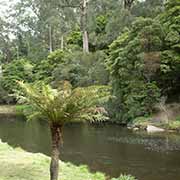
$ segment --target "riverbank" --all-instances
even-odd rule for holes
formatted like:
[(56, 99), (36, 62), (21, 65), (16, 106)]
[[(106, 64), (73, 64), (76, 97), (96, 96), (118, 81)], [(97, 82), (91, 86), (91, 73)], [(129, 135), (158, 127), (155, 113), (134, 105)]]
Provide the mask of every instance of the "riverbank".
[[(50, 158), (42, 154), (38, 153), (34, 154), (32, 153), (26, 152), (20, 149), (14, 149), (5, 143), (0, 142), (0, 162), (1, 166), (0, 171), (0, 180), (38, 180), (49, 180), (49, 168)], [(65, 163), (61, 161), (60, 162), (60, 172), (59, 172), (61, 180), (105, 180), (105, 175), (102, 173), (94, 173), (94, 174), (89, 172), (87, 167), (85, 166), (76, 166), (70, 163)]]
[[(23, 150), (19, 148), (14, 149), (10, 146), (8, 144), (4, 143), (0, 140), (0, 166), (1, 164), (0, 173), (0, 180), (38, 180), (49, 180), (49, 170), (50, 158), (40, 153), (32, 153), (26, 152)], [(76, 166), (70, 163), (66, 163), (61, 161), (60, 160), (59, 179), (64, 180), (110, 180), (110, 179), (105, 176), (105, 174), (99, 172), (93, 173), (92, 173), (88, 170), (87, 166), (82, 165), (80, 166)], [(124, 176), (122, 175), (118, 178), (112, 178), (111, 180), (131, 180), (135, 180), (135, 178), (131, 176)]]
[(16, 107), (16, 105), (0, 105), (0, 114), (3, 114), (1, 115), (6, 114), (13, 114), (13, 115), (17, 114)]
[[(160, 111), (150, 117), (139, 117), (135, 119), (132, 123), (128, 125), (128, 128), (134, 130), (146, 130), (149, 125), (151, 126), (155, 126), (155, 127), (164, 129), (164, 131), (173, 132), (180, 132), (180, 104), (175, 103), (167, 105), (166, 109), (169, 109), (165, 111)], [(28, 106), (24, 105), (0, 105), (0, 116), (24, 116), (24, 112)], [(113, 122), (110, 121), (106, 122), (103, 123), (108, 124), (118, 124), (121, 126), (125, 126), (124, 124), (120, 124), (117, 122)]]
[[(157, 121), (155, 120), (151, 117), (140, 117), (135, 119), (133, 123), (128, 126), (128, 128), (136, 131), (141, 130), (145, 130), (145, 131), (147, 130), (148, 132), (148, 127), (152, 127), (153, 128), (158, 130), (157, 131), (173, 132), (177, 132), (180, 133), (180, 120), (178, 115), (176, 118), (176, 119), (171, 120), (167, 121)], [(155, 132), (156, 130), (151, 130)]]
[(135, 130), (135, 131), (140, 130), (148, 130), (148, 128), (151, 129), (156, 129), (161, 128), (158, 130), (162, 131), (175, 132), (180, 132), (180, 103), (171, 103), (163, 105), (161, 104), (157, 106), (155, 111), (151, 116), (147, 117), (139, 117), (133, 120), (131, 124), (129, 124), (129, 128)]
[(0, 105), (0, 117), (6, 116), (4, 117), (15, 116), (24, 116), (24, 113), (23, 112), (27, 106), (23, 105)]

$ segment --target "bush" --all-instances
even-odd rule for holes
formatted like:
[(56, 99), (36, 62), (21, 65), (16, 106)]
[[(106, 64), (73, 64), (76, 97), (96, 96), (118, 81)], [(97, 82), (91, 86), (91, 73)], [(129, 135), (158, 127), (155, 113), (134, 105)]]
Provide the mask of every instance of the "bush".
[(150, 115), (152, 112), (153, 107), (159, 100), (160, 94), (160, 90), (157, 83), (154, 78), (156, 71), (160, 69), (159, 64), (154, 63), (154, 59), (152, 56), (157, 57), (155, 60), (160, 61), (159, 55), (158, 51), (162, 48), (162, 29), (160, 24), (158, 21), (148, 18), (140, 18), (133, 23), (132, 29), (128, 30), (128, 29), (117, 38), (110, 46), (109, 56), (107, 60), (107, 67), (109, 70), (111, 75), (113, 90), (113, 95), (116, 96), (110, 103), (109, 109), (110, 113), (112, 109), (116, 109), (116, 111), (112, 113), (112, 118), (123, 123), (127, 123), (139, 116)]
[(167, 126), (168, 126), (168, 129), (176, 130), (180, 130), (180, 121), (171, 121), (173, 122), (169, 122)]
[(72, 31), (67, 38), (67, 42), (68, 46), (69, 44), (73, 45), (77, 45), (81, 47), (83, 43), (82, 40), (82, 35), (81, 31), (77, 28), (77, 30)]
[(2, 85), (1, 79), (0, 81), (0, 104), (9, 104), (13, 102), (14, 100), (14, 98), (10, 96), (9, 95), (7, 91), (6, 91)]
[(38, 81), (41, 80), (47, 82), (45, 83), (50, 83), (52, 80), (52, 73), (54, 70), (58, 65), (59, 64), (63, 62), (64, 62), (65, 52), (61, 50), (57, 50), (53, 52), (48, 55), (47, 59), (41, 61), (37, 64), (36, 65), (33, 70), (34, 72), (34, 79)]
[(175, 120), (180, 122), (180, 116), (177, 116), (176, 118), (177, 119)]
[(12, 95), (15, 91), (19, 89), (19, 86), (18, 86), (16, 81), (20, 81), (31, 82), (33, 81), (33, 64), (32, 64), (26, 59), (20, 59), (18, 60), (14, 60), (8, 64), (4, 65), (3, 70), (3, 75), (1, 79), (0, 80), (0, 88), (1, 92), (0, 97), (0, 103), (10, 103), (15, 102), (15, 98)]
[(114, 178), (111, 180), (136, 180), (138, 179), (134, 179), (136, 178), (130, 175), (122, 175), (118, 178)]
[(103, 51), (99, 51), (95, 53), (84, 54), (83, 52), (77, 52), (67, 53), (64, 59), (58, 65), (54, 70), (53, 73), (53, 79), (55, 86), (59, 81), (64, 80), (70, 81), (71, 83), (74, 87), (81, 86), (86, 86), (94, 84), (99, 84), (103, 85), (108, 83), (109, 78), (108, 77), (108, 72), (107, 72), (104, 64), (104, 60), (106, 55)]

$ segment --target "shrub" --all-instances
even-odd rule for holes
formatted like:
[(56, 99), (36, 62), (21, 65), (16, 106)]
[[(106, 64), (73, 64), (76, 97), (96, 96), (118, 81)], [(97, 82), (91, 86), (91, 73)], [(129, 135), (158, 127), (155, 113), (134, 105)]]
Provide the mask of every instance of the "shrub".
[(11, 62), (3, 66), (3, 75), (1, 79), (0, 78), (1, 83), (0, 87), (1, 91), (0, 98), (0, 103), (10, 103), (15, 102), (15, 98), (11, 95), (19, 88), (16, 82), (18, 80), (19, 82), (19, 80), (27, 82), (32, 82), (33, 80), (33, 64), (32, 64), (26, 59), (17, 59), (19, 60), (14, 60)]
[(94, 84), (99, 84), (103, 85), (108, 83), (108, 72), (107, 72), (104, 64), (104, 60), (106, 55), (103, 51), (99, 51), (95, 53), (84, 54), (84, 53), (76, 51), (77, 52), (67, 53), (64, 59), (58, 65), (54, 70), (52, 75), (53, 77), (54, 84), (58, 84), (59, 81), (66, 80), (71, 82), (71, 83), (74, 87), (81, 86), (86, 86)]
[(48, 55), (47, 59), (41, 61), (37, 64), (36, 65), (33, 70), (34, 72), (34, 79), (38, 81), (41, 80), (45, 81), (46, 83), (50, 83), (52, 80), (52, 73), (54, 69), (58, 66), (58, 64), (62, 63), (64, 61), (65, 53), (65, 52), (61, 50), (57, 50), (53, 52)]
[[(160, 94), (160, 90), (157, 83), (154, 78), (154, 76), (157, 70), (156, 62), (154, 63), (154, 59), (150, 58), (152, 55), (157, 58), (159, 63), (159, 53), (157, 53), (162, 47), (162, 29), (160, 24), (158, 21), (147, 18), (140, 18), (134, 22), (132, 27), (129, 31), (128, 29), (117, 38), (110, 46), (109, 56), (107, 60), (107, 67), (109, 70), (111, 75), (113, 90), (113, 95), (116, 96), (111, 103), (109, 111), (115, 107), (116, 111), (112, 114), (112, 118), (115, 115), (116, 120), (125, 123), (131, 121), (137, 117), (151, 114), (154, 104), (159, 101)], [(152, 73), (151, 71), (147, 73), (147, 68), (148, 70), (152, 69)], [(161, 68), (158, 66), (159, 70)]]
[(136, 178), (130, 175), (122, 175), (118, 178), (114, 178), (111, 180), (136, 180), (138, 179), (134, 179)]
[(168, 123), (168, 128), (171, 129), (176, 130), (180, 130), (180, 121), (173, 121)]

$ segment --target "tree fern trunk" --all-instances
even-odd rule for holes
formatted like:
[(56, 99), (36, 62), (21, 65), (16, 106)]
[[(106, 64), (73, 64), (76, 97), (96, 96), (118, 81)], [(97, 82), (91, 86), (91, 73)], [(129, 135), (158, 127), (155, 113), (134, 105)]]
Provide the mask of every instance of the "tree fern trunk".
[(52, 123), (51, 128), (52, 144), (52, 152), (51, 156), (50, 173), (50, 180), (58, 180), (59, 164), (60, 147), (61, 139), (62, 127), (58, 125), (53, 125)]

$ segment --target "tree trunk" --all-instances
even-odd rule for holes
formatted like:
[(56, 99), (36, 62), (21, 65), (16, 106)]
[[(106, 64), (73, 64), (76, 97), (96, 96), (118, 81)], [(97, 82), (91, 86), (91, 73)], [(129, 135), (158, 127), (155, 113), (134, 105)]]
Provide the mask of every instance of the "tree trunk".
[(64, 47), (64, 36), (62, 34), (61, 39), (61, 48), (63, 51)]
[(89, 42), (88, 38), (87, 25), (87, 8), (88, 0), (82, 0), (81, 13), (81, 26), (83, 37), (83, 52), (88, 53), (89, 53)]
[(19, 59), (19, 47), (17, 45), (16, 48), (17, 59)]
[(89, 45), (88, 34), (86, 30), (83, 32), (83, 49), (85, 53), (89, 53)]
[(0, 78), (4, 77), (3, 76), (2, 66), (0, 62)]
[(51, 127), (52, 144), (52, 152), (51, 156), (50, 173), (50, 180), (58, 180), (59, 167), (59, 163), (60, 147), (62, 130), (62, 126), (56, 125), (57, 124), (52, 124)]
[(52, 42), (52, 28), (50, 24), (49, 27), (49, 52), (51, 53), (53, 51)]

